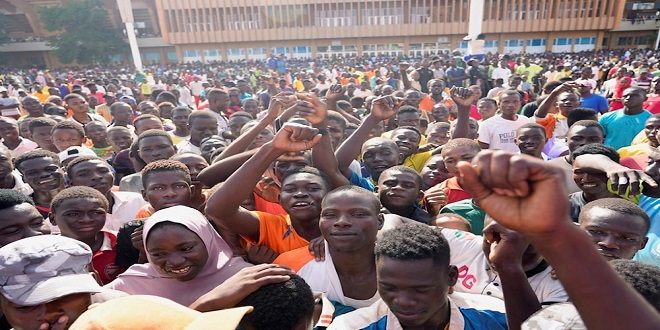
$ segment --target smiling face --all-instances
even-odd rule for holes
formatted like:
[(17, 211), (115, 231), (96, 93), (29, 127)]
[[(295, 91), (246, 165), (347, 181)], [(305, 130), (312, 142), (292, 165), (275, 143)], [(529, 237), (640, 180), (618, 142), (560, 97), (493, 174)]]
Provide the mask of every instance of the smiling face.
[(598, 169), (590, 168), (583, 168), (574, 163), (573, 166), (573, 179), (579, 189), (589, 196), (609, 196), (607, 186), (608, 178), (606, 173)]
[[(455, 285), (458, 276), (456, 268), (452, 266), (446, 267), (435, 264), (431, 258), (416, 260), (399, 260), (387, 257), (380, 257), (376, 259), (377, 285), (379, 294), (402, 326), (423, 329), (436, 329), (444, 316), (442, 312), (449, 309), (447, 297), (449, 287)], [(429, 277), (428, 274), (435, 274)]]
[(181, 225), (166, 222), (151, 229), (146, 240), (145, 248), (150, 260), (150, 264), (156, 268), (159, 272), (178, 281), (183, 282), (189, 281), (195, 278), (202, 270), (206, 264), (209, 258), (207, 249), (204, 243), (198, 235)]
[(648, 228), (647, 225), (642, 217), (628, 214), (600, 207), (595, 207), (587, 210), (587, 214), (581, 215), (581, 220), (580, 227), (588, 233), (596, 247), (602, 256), (608, 260), (621, 259), (632, 259), (637, 251), (644, 248), (647, 240), (645, 236)]
[(93, 188), (105, 195), (110, 192), (114, 181), (114, 175), (106, 161), (99, 159), (97, 160), (89, 160), (81, 162), (68, 170), (68, 179), (71, 186), (85, 186)]
[(280, 198), (280, 203), (284, 209), (292, 219), (307, 221), (313, 220), (318, 218), (321, 211), (321, 202), (323, 198), (328, 191), (328, 188), (322, 178), (316, 175), (308, 173), (297, 173), (288, 176), (282, 183)]
[(521, 154), (529, 155), (533, 157), (540, 158), (546, 141), (545, 131), (540, 128), (523, 128), (519, 129), (516, 139), (516, 144), (519, 149)]
[(35, 117), (42, 116), (43, 114), (43, 106), (36, 97), (30, 96), (26, 96), (22, 101), (23, 108), (28, 112), (29, 116)]
[(397, 129), (393, 132), (392, 137), (392, 141), (395, 142), (399, 149), (399, 150), (404, 156), (406, 158), (416, 153), (419, 148), (419, 145), (421, 137), (419, 133), (411, 129), (407, 129)]
[(64, 180), (63, 172), (60, 166), (56, 165), (54, 161), (51, 157), (40, 157), (27, 160), (21, 163), (18, 169), (23, 176), (25, 182), (29, 184), (32, 189), (36, 191), (46, 192), (50, 192), (63, 186)]
[(342, 253), (346, 253), (366, 249), (373, 251), (378, 230), (382, 225), (383, 219), (378, 206), (374, 205), (371, 200), (366, 200), (365, 196), (353, 191), (342, 191), (327, 196), (323, 201), (321, 215), (319, 222), (320, 229), (324, 238), (328, 243), (331, 249)]
[(436, 185), (452, 177), (452, 175), (447, 169), (442, 155), (435, 155), (428, 159), (424, 167), (421, 171), (420, 174), (422, 177), (423, 186), (427, 188), (427, 189)]
[(62, 201), (58, 207), (49, 216), (51, 222), (59, 227), (63, 236), (86, 242), (93, 240), (105, 224), (106, 218), (106, 211), (102, 202), (95, 198), (71, 198)]

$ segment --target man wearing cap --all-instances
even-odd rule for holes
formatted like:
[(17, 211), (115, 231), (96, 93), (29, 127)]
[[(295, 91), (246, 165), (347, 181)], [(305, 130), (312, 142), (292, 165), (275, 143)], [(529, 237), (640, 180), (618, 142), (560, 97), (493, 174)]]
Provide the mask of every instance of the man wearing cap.
[(110, 107), (115, 101), (116, 103), (116, 97), (115, 93), (111, 92), (108, 92), (104, 94), (103, 98), (104, 102), (96, 107), (95, 110), (96, 114), (100, 115), (101, 116), (108, 122), (112, 122), (113, 118), (111, 114)]
[(591, 81), (587, 80), (577, 80), (579, 87), (579, 91), (581, 104), (580, 106), (584, 108), (589, 108), (593, 109), (602, 114), (608, 112), (609, 108), (609, 104), (606, 98), (600, 95), (591, 93), (595, 86)]
[(0, 248), (0, 304), (3, 313), (10, 325), (17, 330), (30, 330), (43, 329), (58, 330), (67, 329), (94, 302), (100, 302), (123, 295), (119, 292), (101, 288), (89, 271), (92, 254), (91, 249), (85, 244), (70, 238), (54, 235), (44, 235), (24, 238)]
[(4, 117), (11, 117), (17, 120), (20, 116), (19, 108), (19, 102), (17, 98), (8, 95), (8, 89), (4, 86), (0, 86), (0, 105), (1, 115)]

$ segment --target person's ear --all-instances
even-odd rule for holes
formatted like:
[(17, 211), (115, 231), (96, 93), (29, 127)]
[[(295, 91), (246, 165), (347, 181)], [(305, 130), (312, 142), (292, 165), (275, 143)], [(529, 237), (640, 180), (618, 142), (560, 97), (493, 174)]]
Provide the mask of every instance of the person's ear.
[(403, 163), (405, 159), (405, 157), (403, 153), (399, 153), (397, 158), (398, 162), (398, 165), (404, 164)]
[(146, 190), (144, 189), (142, 189), (141, 192), (141, 194), (143, 198), (146, 202), (149, 202), (147, 198)]
[(418, 193), (418, 195), (416, 201), (416, 202), (420, 202), (424, 197), (424, 191), (420, 189)]
[(376, 194), (378, 194), (379, 187), (380, 186), (376, 185), (375, 184), (373, 192)]
[(82, 144), (83, 146), (86, 142), (87, 144), (88, 138), (85, 136), (83, 136), (82, 140)]
[(450, 287), (456, 285), (458, 278), (458, 271), (457, 267), (453, 265), (449, 265), (448, 272), (448, 283)]
[(52, 225), (57, 226), (55, 214), (53, 212), (49, 212), (48, 217), (48, 218)]
[(384, 217), (383, 213), (379, 213), (378, 216), (378, 230), (381, 230), (383, 228), (384, 224)]
[(191, 185), (189, 185), (190, 193), (192, 199), (192, 196), (194, 196), (197, 190), (195, 186)]
[(640, 250), (644, 249), (648, 241), (648, 237), (643, 237), (642, 241), (641, 242), (640, 247), (639, 251)]

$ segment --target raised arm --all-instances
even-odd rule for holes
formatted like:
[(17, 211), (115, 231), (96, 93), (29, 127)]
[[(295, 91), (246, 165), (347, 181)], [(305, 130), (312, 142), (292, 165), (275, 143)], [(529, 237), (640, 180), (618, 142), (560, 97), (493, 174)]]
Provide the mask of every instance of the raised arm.
[(272, 124), (283, 111), (285, 109), (291, 106), (295, 105), (296, 100), (294, 96), (287, 96), (282, 94), (278, 94), (271, 99), (267, 113), (258, 123), (243, 134), (242, 134), (225, 149), (216, 160), (216, 161), (224, 159), (245, 151), (259, 134), (269, 125)]
[[(485, 150), (478, 154), (472, 164), (463, 161), (458, 164), (461, 186), (470, 192), (477, 204), (502, 225), (525, 235), (543, 255), (554, 268), (558, 277), (581, 316), (588, 329), (626, 329), (634, 325), (634, 329), (660, 329), (660, 314), (624, 281), (599, 254), (585, 232), (573, 224), (565, 211), (569, 200), (555, 197), (566, 195), (563, 170), (531, 157), (499, 151), (494, 152)], [(607, 316), (603, 317), (603, 311), (607, 311)], [(546, 202), (553, 199), (553, 203)]]
[(542, 119), (546, 117), (550, 110), (556, 106), (557, 97), (562, 93), (567, 92), (571, 92), (576, 87), (574, 82), (570, 81), (562, 84), (557, 87), (549, 94), (547, 98), (543, 100), (534, 114), (536, 118)]
[(352, 173), (350, 173), (349, 166), (354, 159), (360, 155), (362, 145), (368, 138), (373, 128), (379, 123), (393, 116), (398, 110), (402, 102), (392, 96), (383, 96), (374, 100), (372, 104), (372, 110), (364, 119), (353, 134), (344, 141), (336, 151), (335, 154), (339, 169), (348, 179)]
[(200, 172), (197, 178), (201, 182), (207, 187), (211, 187), (219, 183), (224, 181), (242, 165), (250, 159), (259, 149), (254, 149), (240, 153), (215, 162)]
[(310, 149), (322, 138), (317, 129), (297, 124), (290, 123), (283, 126), (281, 130), (276, 134), (273, 140), (265, 144), (245, 163), (227, 179), (223, 186), (209, 197), (205, 212), (216, 225), (237, 234), (247, 236), (255, 241), (259, 241), (259, 218), (253, 213), (239, 206), (252, 191), (261, 178), (263, 173), (273, 161), (286, 152), (292, 152)]
[[(643, 193), (648, 196), (657, 198), (658, 190), (658, 185), (652, 176), (640, 170), (631, 169), (611, 160), (609, 157), (599, 154), (587, 154), (579, 156), (573, 161), (574, 165), (584, 169), (591, 168), (606, 173), (613, 189), (618, 194), (625, 197), (626, 194), (630, 196), (636, 196), (641, 193), (640, 184), (643, 186)], [(653, 175), (657, 177), (657, 173)]]
[(326, 105), (319, 100), (315, 95), (310, 94), (301, 96), (303, 100), (298, 105), (301, 116), (311, 123), (314, 128), (318, 129), (322, 136), (321, 141), (312, 148), (312, 159), (314, 166), (329, 177), (334, 188), (350, 184), (347, 178), (339, 171), (336, 158), (333, 151), (331, 142), (327, 127), (327, 112)]
[(345, 89), (342, 85), (338, 84), (333, 84), (328, 90), (326, 94), (326, 105), (328, 110), (332, 110), (337, 112), (343, 116), (348, 122), (360, 125), (360, 120), (354, 116), (348, 113), (344, 110), (337, 106), (337, 102), (341, 96), (345, 94)]
[(407, 71), (410, 66), (408, 63), (404, 62), (400, 63), (399, 64), (399, 73), (401, 77), (402, 83), (404, 88), (403, 89), (404, 91), (411, 88), (413, 86), (412, 85), (409, 78), (408, 79), (408, 75)]
[(452, 139), (461, 138), (468, 138), (469, 134), (469, 117), (471, 110), (471, 106), (475, 98), (479, 97), (467, 88), (453, 86), (450, 91), (451, 97), (458, 109), (458, 111), (455, 128), (451, 137)]

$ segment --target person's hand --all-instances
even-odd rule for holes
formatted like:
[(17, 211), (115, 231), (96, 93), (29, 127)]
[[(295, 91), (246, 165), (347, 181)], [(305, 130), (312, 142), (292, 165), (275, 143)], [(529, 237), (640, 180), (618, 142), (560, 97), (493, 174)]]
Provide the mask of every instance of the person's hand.
[(410, 68), (410, 64), (406, 62), (402, 62), (400, 63), (399, 64), (399, 71), (402, 73), (406, 74), (407, 70)]
[(551, 93), (558, 95), (558, 93), (568, 92), (572, 93), (576, 91), (575, 90), (580, 88), (580, 84), (574, 81), (567, 81), (556, 87)]
[(67, 315), (63, 315), (53, 324), (52, 325), (48, 323), (43, 323), (39, 326), (39, 330), (63, 330), (67, 328), (67, 325), (69, 321), (69, 319)]
[(255, 191), (258, 196), (270, 202), (275, 203), (279, 203), (279, 196), (281, 192), (281, 188), (277, 183), (272, 177), (263, 177), (257, 184)]
[(418, 148), (418, 152), (424, 152), (431, 151), (440, 146), (437, 145), (432, 143), (428, 143), (424, 145), (423, 145)]
[(138, 227), (130, 234), (132, 246), (138, 250), (143, 253), (145, 252), (145, 249), (143, 241), (143, 229), (143, 225)]
[(327, 119), (327, 109), (325, 105), (315, 94), (311, 93), (309, 94), (298, 94), (299, 101), (298, 102), (298, 115), (304, 118), (313, 125), (317, 125), (323, 122)]
[(270, 264), (264, 264), (255, 266), (244, 268), (221, 284), (202, 296), (189, 307), (203, 312), (228, 308), (233, 307), (247, 296), (264, 285), (288, 281), (295, 272), (286, 266)]
[(538, 159), (529, 156), (500, 151), (483, 150), (475, 158), (472, 165), (466, 162), (459, 162), (457, 166), (460, 174), (459, 179), (461, 186), (470, 193), (476, 204), (503, 226), (526, 235), (547, 235), (557, 231), (560, 226), (573, 226), (566, 211), (568, 207), (568, 199), (556, 197), (567, 195), (563, 170)]
[[(643, 171), (639, 170), (631, 169), (614, 162), (606, 156), (602, 155), (582, 155), (575, 158), (573, 162), (574, 166), (584, 169), (590, 169), (591, 167), (588, 163), (596, 162), (599, 164), (607, 164), (607, 170), (605, 171), (611, 184), (612, 190), (622, 197), (633, 197), (641, 194), (640, 187), (643, 182), (652, 187), (657, 187), (658, 185), (656, 181), (649, 175)], [(593, 169), (596, 171), (601, 171), (601, 169)]]
[(318, 133), (318, 129), (303, 125), (294, 123), (285, 123), (282, 127), (276, 134), (271, 142), (273, 148), (285, 152), (293, 152), (302, 151), (310, 149), (314, 146), (321, 140), (322, 136)]
[(467, 88), (453, 86), (450, 91), (451, 98), (457, 106), (470, 107), (473, 103), (479, 97), (472, 92), (472, 91)]
[(529, 246), (529, 241), (521, 234), (506, 228), (494, 221), (486, 226), (483, 230), (484, 240), (490, 244), (490, 252), (488, 258), (494, 270), (498, 272), (506, 270), (523, 271), (522, 266), (522, 258), (525, 251)]
[(402, 105), (403, 101), (393, 96), (389, 95), (390, 96), (383, 96), (379, 97), (372, 102), (371, 115), (380, 120), (385, 120), (395, 115), (401, 105)]
[(424, 198), (427, 205), (426, 209), (431, 215), (435, 215), (439, 214), (441, 208), (447, 205), (448, 201), (447, 196), (444, 190), (439, 185), (435, 185), (424, 192)]
[(337, 101), (343, 94), (344, 96), (345, 89), (342, 85), (338, 84), (334, 84), (329, 87), (329, 88), (325, 96), (327, 101)]
[(294, 105), (295, 105), (296, 100), (295, 96), (290, 96), (283, 93), (279, 93), (272, 97), (270, 101), (269, 106), (267, 110), (267, 116), (273, 119), (277, 118), (286, 109)]
[(325, 241), (323, 237), (319, 236), (309, 242), (308, 249), (311, 254), (315, 256), (315, 260), (318, 262), (326, 260), (325, 259)]
[(275, 251), (264, 245), (260, 246), (256, 246), (249, 244), (247, 251), (247, 257), (249, 262), (256, 265), (259, 264), (268, 264), (275, 260), (279, 256)]

